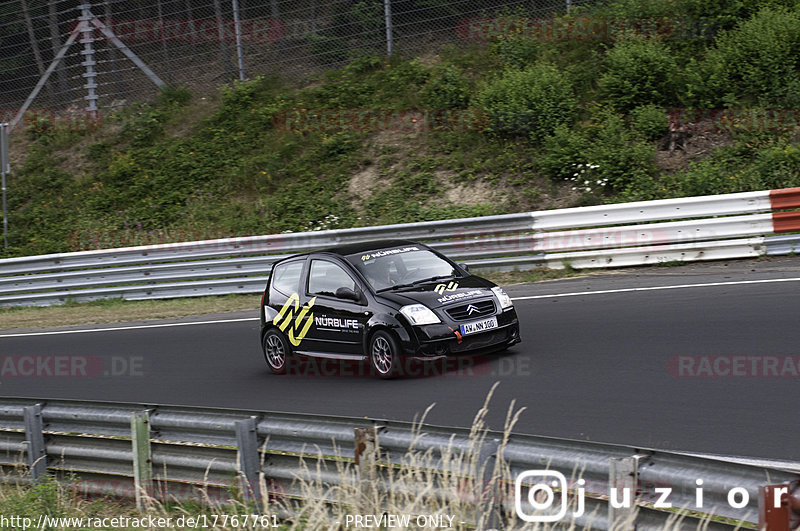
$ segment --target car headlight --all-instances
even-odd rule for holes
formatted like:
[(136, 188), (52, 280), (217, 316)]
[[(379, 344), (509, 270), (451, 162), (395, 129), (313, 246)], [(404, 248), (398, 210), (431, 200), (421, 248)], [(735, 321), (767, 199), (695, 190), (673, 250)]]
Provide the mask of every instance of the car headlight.
[(506, 309), (512, 307), (513, 303), (509, 295), (500, 287), (493, 287), (492, 292), (494, 293), (498, 300), (502, 309)]
[(413, 304), (405, 306), (400, 309), (400, 313), (406, 317), (412, 325), (418, 325), (435, 324), (441, 322), (438, 316), (426, 306), (422, 304)]

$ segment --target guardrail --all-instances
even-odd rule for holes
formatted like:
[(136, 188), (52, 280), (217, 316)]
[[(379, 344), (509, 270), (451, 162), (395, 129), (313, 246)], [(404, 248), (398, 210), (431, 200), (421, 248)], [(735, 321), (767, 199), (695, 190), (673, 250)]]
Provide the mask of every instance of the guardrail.
[(406, 224), (177, 243), (13, 258), (0, 260), (0, 306), (63, 304), (66, 300), (87, 301), (105, 298), (147, 299), (258, 292), (263, 290), (271, 264), (284, 256), (334, 245), (378, 239), (400, 238), (424, 241), (451, 257), (479, 270), (527, 269), (544, 265), (559, 269), (567, 263), (575, 268), (615, 267), (668, 262), (741, 258), (772, 254), (788, 254), (800, 247), (800, 240), (773, 239), (766, 236), (800, 231), (800, 200), (800, 188), (629, 203)]
[[(439, 427), (391, 421), (311, 415), (138, 404), (4, 398), (0, 400), (0, 465), (3, 481), (36, 481), (49, 472), (79, 493), (141, 499), (182, 500), (200, 497), (221, 501), (230, 500), (234, 491), (243, 492), (247, 500), (265, 512), (301, 506), (309, 495), (308, 483), (350, 486), (357, 492), (367, 473), (372, 487), (388, 490), (428, 488), (443, 503), (454, 497), (451, 507), (462, 507), (459, 517), (478, 527), (513, 527), (521, 522), (515, 511), (515, 481), (528, 490), (534, 479), (521, 480), (524, 471), (546, 469), (571, 478), (561, 492), (584, 497), (586, 510), (581, 516), (567, 516), (567, 520), (590, 529), (610, 529), (609, 522), (627, 522), (622, 529), (664, 529), (666, 524), (677, 520), (676, 508), (696, 511), (684, 516), (683, 525), (704, 521), (705, 529), (730, 529), (742, 523), (759, 523), (759, 503), (770, 503), (772, 498), (763, 499), (768, 485), (794, 487), (800, 476), (787, 471), (655, 450), (474, 429)], [(397, 479), (400, 468), (423, 470), (431, 485), (415, 485)], [(634, 494), (629, 509), (611, 508), (609, 499), (623, 500), (611, 491), (629, 487)], [(667, 501), (674, 509), (659, 509), (656, 502), (668, 488)], [(521, 495), (523, 515), (542, 515), (533, 510)], [(27, 476), (9, 472), (22, 467), (31, 473)], [(698, 488), (702, 489), (702, 506), (697, 510)], [(431, 469), (444, 474), (431, 480)]]

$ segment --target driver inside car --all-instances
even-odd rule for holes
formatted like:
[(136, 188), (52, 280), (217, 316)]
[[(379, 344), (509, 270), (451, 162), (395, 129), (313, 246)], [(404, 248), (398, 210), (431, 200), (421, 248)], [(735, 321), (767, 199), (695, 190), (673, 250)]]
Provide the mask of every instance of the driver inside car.
[(366, 275), (367, 279), (373, 288), (377, 290), (389, 287), (396, 283), (391, 279), (391, 265), (389, 260), (376, 259), (372, 264), (364, 264), (370, 266), (366, 270)]

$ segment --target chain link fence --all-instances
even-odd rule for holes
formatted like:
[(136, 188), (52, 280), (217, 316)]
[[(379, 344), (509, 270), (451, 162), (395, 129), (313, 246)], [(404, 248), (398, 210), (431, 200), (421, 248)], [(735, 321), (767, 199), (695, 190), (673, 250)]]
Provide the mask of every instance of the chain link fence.
[[(0, 122), (11, 121), (25, 102), (33, 109), (53, 112), (88, 109), (94, 104), (103, 109), (151, 98), (157, 93), (156, 84), (132, 61), (127, 49), (169, 86), (184, 86), (195, 92), (209, 91), (230, 80), (251, 78), (259, 74), (276, 74), (291, 79), (343, 64), (357, 57), (399, 53), (411, 56), (436, 51), (441, 44), (469, 42), (468, 28), (472, 20), (486, 20), (505, 14), (543, 18), (566, 12), (577, 0), (273, 0), (111, 0), (93, 3), (79, 0), (15, 0), (0, 3), (0, 89), (3, 106)], [(34, 98), (30, 97), (50, 68), (51, 72)], [(116, 42), (100, 30), (104, 25), (118, 38)], [(81, 27), (81, 13), (89, 26)], [(63, 58), (54, 64), (61, 51)]]

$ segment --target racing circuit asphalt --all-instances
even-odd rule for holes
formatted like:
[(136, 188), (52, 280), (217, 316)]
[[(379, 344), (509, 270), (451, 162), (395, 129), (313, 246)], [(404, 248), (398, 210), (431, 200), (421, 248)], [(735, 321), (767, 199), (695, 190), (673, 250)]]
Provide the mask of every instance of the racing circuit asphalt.
[[(299, 375), (277, 377), (267, 370), (259, 345), (257, 311), (232, 314), (136, 323), (0, 332), (0, 356), (2, 360), (1, 395), (208, 406), (410, 420), (435, 403), (426, 420), (429, 424), (469, 426), (493, 383), (499, 381), (488, 418), (491, 429), (501, 429), (511, 400), (526, 408), (514, 431), (540, 435), (623, 444), (638, 447), (799, 461), (797, 401), (800, 376), (783, 368), (784, 356), (794, 356), (795, 368), (800, 348), (799, 306), (800, 258), (630, 270), (622, 272), (509, 287), (522, 324), (523, 342), (504, 354), (475, 359), (445, 374), (386, 381), (353, 375), (358, 367), (344, 366), (301, 367)], [(23, 356), (70, 356), (89, 361), (89, 376), (14, 376), (4, 364), (19, 362)], [(734, 357), (718, 362), (717, 369), (694, 376), (679, 373), (681, 356)], [(779, 376), (731, 376), (731, 371), (748, 375), (765, 356), (780, 360)], [(703, 358), (693, 358), (696, 373)]]

